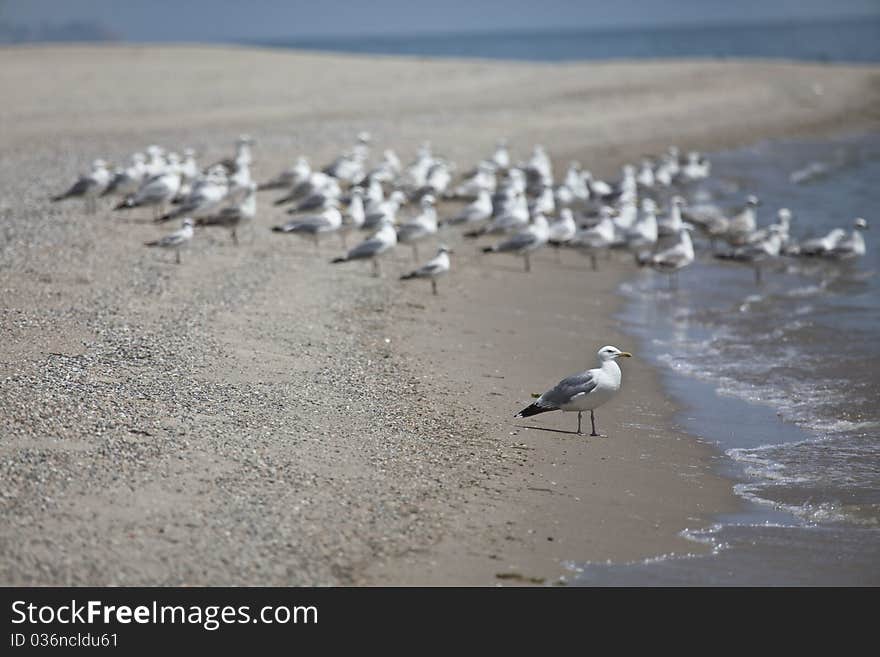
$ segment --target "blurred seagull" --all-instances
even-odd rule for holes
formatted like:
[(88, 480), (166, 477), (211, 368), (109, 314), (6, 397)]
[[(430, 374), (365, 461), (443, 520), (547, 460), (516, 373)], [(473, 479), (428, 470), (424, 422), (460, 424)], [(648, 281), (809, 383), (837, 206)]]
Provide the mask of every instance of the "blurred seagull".
[(432, 287), (432, 293), (437, 296), (437, 278), (448, 273), (450, 269), (450, 261), (449, 254), (452, 252), (445, 246), (440, 246), (437, 255), (421, 267), (407, 274), (401, 276), (401, 280), (408, 280), (418, 278), (426, 278), (430, 279)]
[(319, 240), (321, 236), (338, 231), (342, 225), (342, 215), (334, 201), (319, 214), (294, 219), (280, 226), (272, 227), (273, 232), (298, 234), (311, 237), (316, 247), (320, 246)]
[(678, 271), (692, 264), (695, 258), (695, 254), (692, 240), (690, 234), (691, 227), (683, 224), (679, 229), (677, 243), (666, 249), (657, 252), (644, 259), (640, 259), (640, 264), (649, 266), (657, 271), (669, 274), (669, 287), (673, 288), (673, 283), (677, 284), (677, 275)]
[(412, 245), (414, 260), (418, 261), (418, 242), (436, 234), (438, 229), (437, 214), (434, 204), (435, 200), (431, 194), (421, 197), (421, 212), (416, 216), (408, 220), (399, 227), (397, 233), (397, 239), (399, 243)]
[(849, 259), (864, 256), (866, 252), (866, 244), (862, 232), (868, 229), (867, 221), (863, 218), (857, 218), (854, 222), (854, 227), (850, 237), (839, 240), (831, 250), (826, 254), (831, 257), (838, 259)]
[(101, 194), (102, 197), (112, 195), (125, 196), (135, 192), (139, 187), (144, 179), (146, 170), (145, 163), (146, 159), (143, 153), (138, 152), (132, 155), (131, 163), (127, 168), (117, 170), (114, 174), (110, 182)]
[(197, 225), (204, 226), (223, 226), (231, 229), (231, 236), (235, 245), (238, 246), (237, 230), (244, 224), (253, 220), (256, 214), (256, 199), (257, 185), (252, 182), (243, 199), (234, 204), (223, 208), (215, 214), (197, 220)]
[(544, 246), (547, 242), (549, 237), (549, 230), (546, 218), (542, 214), (537, 214), (532, 223), (524, 229), (511, 237), (497, 244), (482, 249), (482, 253), (512, 253), (523, 256), (524, 260), (525, 271), (530, 273), (530, 254)]
[(52, 197), (51, 201), (56, 202), (72, 198), (81, 198), (85, 200), (87, 213), (94, 214), (97, 210), (97, 198), (106, 188), (110, 182), (110, 173), (104, 160), (98, 159), (93, 162), (91, 171), (77, 180), (66, 192)]
[(392, 222), (384, 218), (379, 228), (373, 235), (352, 249), (344, 256), (331, 260), (333, 264), (363, 259), (371, 259), (374, 276), (380, 276), (380, 268), (378, 258), (395, 247), (397, 243), (397, 233)]
[(289, 189), (293, 189), (299, 185), (307, 181), (311, 173), (311, 168), (306, 157), (299, 157), (292, 166), (289, 167), (267, 182), (259, 184), (258, 190)]
[(180, 251), (181, 247), (188, 243), (193, 238), (193, 228), (194, 222), (190, 217), (183, 220), (182, 228), (157, 240), (145, 242), (145, 245), (149, 247), (157, 247), (165, 249), (175, 249), (177, 265), (181, 263)]

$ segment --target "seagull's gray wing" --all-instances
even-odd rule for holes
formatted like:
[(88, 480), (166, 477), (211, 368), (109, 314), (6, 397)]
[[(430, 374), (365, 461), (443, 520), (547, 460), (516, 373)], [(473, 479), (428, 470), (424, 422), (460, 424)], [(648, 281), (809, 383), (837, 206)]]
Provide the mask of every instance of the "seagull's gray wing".
[(372, 257), (381, 251), (386, 242), (378, 238), (370, 238), (355, 247), (348, 253), (347, 258), (348, 260), (367, 258)]
[(325, 217), (321, 215), (314, 215), (289, 221), (281, 227), (280, 232), (291, 232), (298, 233), (316, 234), (329, 225), (329, 220)]
[(498, 252), (517, 251), (524, 249), (533, 244), (537, 239), (535, 235), (529, 231), (525, 232), (519, 233), (497, 245), (494, 250)]
[(570, 402), (576, 397), (589, 393), (596, 388), (597, 384), (591, 373), (588, 371), (568, 377), (559, 382), (556, 386), (542, 395), (535, 403), (539, 407), (557, 409)]
[(417, 277), (429, 277), (441, 271), (444, 268), (438, 263), (432, 261), (417, 269), (412, 273)]

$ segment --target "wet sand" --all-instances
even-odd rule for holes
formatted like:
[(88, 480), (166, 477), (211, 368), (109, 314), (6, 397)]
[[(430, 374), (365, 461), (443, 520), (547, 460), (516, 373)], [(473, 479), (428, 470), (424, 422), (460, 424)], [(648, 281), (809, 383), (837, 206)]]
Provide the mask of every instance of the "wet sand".
[(205, 164), (227, 154), (238, 132), (256, 135), (254, 176), (268, 179), (300, 153), (323, 163), (347, 146), (357, 130), (370, 129), (379, 148), (394, 147), (406, 161), (425, 138), (465, 169), (505, 135), (520, 158), (538, 141), (549, 149), (560, 171), (571, 157), (606, 176), (622, 162), (675, 143), (685, 149), (733, 146), (766, 137), (851, 130), (877, 125), (878, 69), (755, 62), (678, 62), (545, 65), (331, 56), (250, 49), (114, 47), (4, 49), (0, 83), (12, 91), (0, 111), (1, 177), (8, 192), (1, 201), (0, 287), (3, 291), (0, 408), (0, 582), (7, 584), (428, 584), (553, 583), (566, 574), (564, 561), (630, 560), (662, 553), (700, 550), (678, 532), (736, 504), (727, 483), (710, 472), (714, 451), (672, 426), (673, 407), (653, 371), (637, 358), (625, 362), (623, 393), (597, 413), (602, 439), (573, 437), (574, 415), (546, 414), (524, 422), (511, 416), (559, 377), (591, 365), (597, 348), (607, 342), (628, 349), (632, 340), (615, 320), (616, 287), (633, 269), (626, 260), (603, 262), (597, 274), (576, 253), (541, 253), (527, 276), (516, 258), (478, 256), (452, 232), (446, 238), (457, 246), (454, 272), (433, 298), (427, 285), (395, 280), (411, 263), (408, 248), (394, 255), (377, 281), (359, 264), (329, 266), (341, 245), (331, 238), (317, 254), (310, 244), (268, 232), (284, 215), (261, 193), (259, 217), (237, 250), (223, 231), (200, 231), (179, 267), (140, 244), (160, 232), (140, 215), (87, 217), (76, 203), (54, 207), (45, 200), (97, 156), (118, 160), (149, 143), (197, 147)]

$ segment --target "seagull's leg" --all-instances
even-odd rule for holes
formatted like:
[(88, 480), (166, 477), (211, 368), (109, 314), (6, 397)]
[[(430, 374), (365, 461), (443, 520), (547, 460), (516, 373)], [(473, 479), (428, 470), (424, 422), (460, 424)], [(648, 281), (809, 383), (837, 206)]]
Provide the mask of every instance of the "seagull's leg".
[(343, 249), (347, 251), (347, 238), (346, 233), (345, 231), (341, 231), (339, 232), (343, 248)]
[(597, 259), (596, 255), (594, 251), (591, 251), (590, 253), (591, 267), (592, 271), (597, 271)]
[(595, 437), (600, 435), (596, 430), (595, 421), (595, 417), (594, 412), (595, 411), (591, 410), (591, 418), (592, 432), (590, 435)]
[(578, 435), (582, 435), (581, 423), (582, 417), (582, 411), (578, 411), (578, 424), (577, 433)]
[(755, 283), (756, 285), (760, 285), (762, 281), (762, 274), (760, 265), (757, 265), (754, 270), (755, 276)]
[(378, 260), (376, 257), (372, 258), (373, 272), (373, 276), (378, 278), (380, 274), (380, 270)]
[(176, 259), (176, 264), (181, 264), (181, 260), (180, 249), (175, 249)]
[(436, 279), (432, 278), (431, 279), (432, 288), (432, 292), (435, 296), (436, 295), (438, 294), (437, 289)]
[(418, 248), (418, 244), (417, 242), (413, 242), (412, 246), (413, 250), (414, 260), (417, 264), (419, 260)]
[(530, 272), (530, 257), (528, 252), (524, 253), (525, 269), (526, 272)]
[(238, 246), (239, 242), (238, 243), (237, 233), (235, 228), (233, 228), (231, 236), (235, 245)]

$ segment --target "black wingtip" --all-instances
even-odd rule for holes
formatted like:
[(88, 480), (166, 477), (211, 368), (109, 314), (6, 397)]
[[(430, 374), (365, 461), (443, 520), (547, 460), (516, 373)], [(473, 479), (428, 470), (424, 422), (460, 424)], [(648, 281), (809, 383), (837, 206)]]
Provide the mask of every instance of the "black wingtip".
[(335, 264), (344, 262), (348, 261), (346, 257), (338, 257), (332, 260), (331, 259), (331, 264)]
[(484, 253), (490, 253), (494, 251), (494, 248), (490, 246), (488, 247), (484, 247), (480, 250)]
[(545, 407), (533, 403), (520, 411), (513, 417), (524, 418), (543, 413), (552, 411), (558, 409)]

